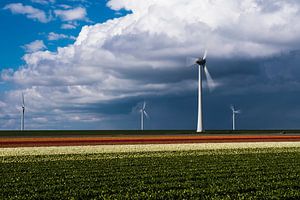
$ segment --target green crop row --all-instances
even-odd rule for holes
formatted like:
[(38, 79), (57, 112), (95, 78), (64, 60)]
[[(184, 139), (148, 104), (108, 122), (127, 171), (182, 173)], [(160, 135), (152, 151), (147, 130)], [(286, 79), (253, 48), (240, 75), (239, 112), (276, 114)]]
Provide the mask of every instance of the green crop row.
[(86, 155), (54, 155), (32, 156), (11, 156), (1, 157), (0, 167), (1, 171), (0, 188), (0, 199), (7, 199), (200, 199), (263, 199), (267, 198), (282, 199), (300, 199), (300, 193), (300, 148), (289, 151), (283, 149), (241, 150), (239, 154), (235, 149), (233, 153), (221, 153), (223, 150), (202, 152), (204, 151), (153, 152), (131, 153), (90, 154)]

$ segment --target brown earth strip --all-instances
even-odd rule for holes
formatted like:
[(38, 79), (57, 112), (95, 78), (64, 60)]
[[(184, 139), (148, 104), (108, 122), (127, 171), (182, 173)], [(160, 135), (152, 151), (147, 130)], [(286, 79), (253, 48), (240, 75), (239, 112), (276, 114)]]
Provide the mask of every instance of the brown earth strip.
[(229, 135), (207, 136), (203, 135), (195, 136), (194, 135), (182, 136), (175, 135), (173, 136), (170, 135), (166, 136), (136, 136), (102, 137), (49, 137), (43, 137), (9, 138), (0, 138), (0, 147), (15, 147), (38, 146), (60, 146), (83, 145), (97, 145), (120, 144), (160, 144), (183, 143), (213, 143), (236, 142), (265, 142), (288, 141), (300, 141), (300, 135), (246, 135), (238, 136)]

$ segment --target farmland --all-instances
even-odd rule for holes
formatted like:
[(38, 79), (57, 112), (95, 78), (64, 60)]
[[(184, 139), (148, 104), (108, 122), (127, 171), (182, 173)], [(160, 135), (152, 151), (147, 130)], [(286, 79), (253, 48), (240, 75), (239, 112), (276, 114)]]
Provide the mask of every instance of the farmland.
[(99, 145), (120, 144), (161, 144), (184, 143), (206, 143), (251, 142), (265, 142), (286, 141), (293, 142), (300, 141), (300, 134), (295, 131), (288, 132), (284, 131), (279, 132), (277, 131), (272, 132), (264, 131), (260, 133), (255, 131), (249, 131), (241, 132), (234, 131), (229, 134), (221, 131), (217, 132), (208, 132), (195, 134), (195, 132), (187, 131), (111, 131), (54, 131), (4, 131), (0, 133), (0, 147), (12, 147), (57, 146)]
[[(27, 153), (22, 155), (24, 148), (17, 154), (18, 147), (12, 150), (5, 149), (1, 151), (1, 181), (0, 198), (23, 199), (109, 199), (175, 199), (190, 198), (216, 199), (271, 198), (289, 198), (300, 199), (300, 193), (299, 181), (300, 177), (300, 150), (299, 143), (286, 143), (282, 146), (266, 146), (262, 144), (258, 146), (254, 143), (248, 147), (244, 144), (245, 148), (234, 147), (234, 143), (226, 147), (226, 144), (216, 144), (218, 148), (209, 148), (203, 144), (177, 144), (167, 145), (165, 151), (162, 147), (166, 145), (158, 145), (151, 149), (151, 145), (120, 145), (120, 150), (116, 144), (111, 150), (109, 145), (97, 152), (97, 147), (81, 147), (86, 151), (76, 154), (76, 148), (68, 152), (73, 147), (30, 147), (33, 154)], [(48, 153), (42, 153), (44, 149), (48, 148)], [(58, 148), (58, 153), (55, 153), (54, 148)]]

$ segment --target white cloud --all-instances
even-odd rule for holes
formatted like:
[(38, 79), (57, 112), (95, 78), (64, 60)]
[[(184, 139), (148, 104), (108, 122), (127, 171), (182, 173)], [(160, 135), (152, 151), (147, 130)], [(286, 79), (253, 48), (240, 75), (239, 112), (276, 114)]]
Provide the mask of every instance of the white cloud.
[(55, 3), (55, 0), (31, 0), (31, 2), (40, 4), (45, 5), (52, 3), (52, 4)]
[(39, 51), (46, 49), (46, 47), (43, 41), (41, 40), (36, 40), (32, 42), (23, 46), (23, 47), (27, 53), (31, 53)]
[(61, 29), (76, 29), (79, 25), (80, 24), (76, 21), (67, 21), (67, 22), (61, 25)]
[[(167, 1), (161, 2), (154, 0), (145, 2), (141, 1), (137, 2), (129, 0), (128, 1), (112, 0), (107, 3), (113, 9), (118, 10), (122, 8), (133, 11), (131, 19), (135, 18), (136, 22), (134, 27), (140, 31), (159, 34), (162, 33), (175, 38), (179, 41), (185, 40), (186, 45), (189, 39), (193, 40), (197, 38), (197, 44), (201, 44), (207, 48), (212, 49), (215, 56), (228, 56), (237, 54), (243, 54), (249, 56), (269, 55), (280, 51), (286, 49), (286, 46), (281, 44), (289, 44), (288, 41), (293, 41), (299, 39), (295, 32), (299, 32), (299, 26), (296, 22), (299, 16), (299, 3), (294, 1), (269, 1), (266, 4), (261, 1), (250, 0), (238, 1), (232, 0), (227, 2), (226, 4), (222, 1), (203, 1), (200, 3), (196, 1)], [(265, 5), (279, 5), (277, 10), (270, 12), (265, 12)], [(167, 7), (171, 12), (163, 12)]]
[(54, 10), (54, 14), (59, 17), (64, 21), (68, 21), (81, 20), (86, 20), (87, 18), (86, 19), (87, 12), (86, 14), (86, 9), (82, 7), (77, 7), (77, 8), (65, 10)]
[(68, 9), (72, 8), (72, 6), (64, 4), (59, 4), (61, 5), (56, 5), (59, 7), (64, 9)]
[[(298, 49), (300, 41), (300, 14), (299, 3), (295, 1), (287, 1), (283, 0), (271, 1), (267, 4), (262, 1), (250, 0), (211, 1), (207, 0), (200, 1), (196, 0), (138, 0), (112, 0), (107, 3), (114, 10), (124, 9), (131, 10), (131, 14), (102, 23), (83, 27), (74, 44), (58, 49), (54, 52), (46, 51), (40, 51), (25, 55), (24, 60), (27, 64), (13, 73), (9, 70), (2, 72), (2, 79), (20, 84), (26, 88), (32, 103), (32, 112), (38, 112), (46, 107), (51, 112), (57, 108), (62, 110), (70, 105), (78, 106), (120, 99), (151, 95), (181, 94), (195, 89), (197, 85), (191, 76), (185, 77), (184, 73), (193, 74), (193, 69), (184, 69), (184, 61), (187, 56), (200, 56), (204, 50), (208, 48), (208, 57), (227, 58), (239, 57), (250, 58), (273, 56), (282, 52)], [(61, 17), (63, 21), (85, 19), (86, 11), (80, 10), (62, 10), (56, 11), (56, 15)], [(14, 99), (19, 91), (11, 91), (7, 98)], [(39, 49), (44, 48), (43, 42)]]
[(39, 21), (43, 23), (46, 23), (50, 21), (50, 19), (46, 16), (45, 12), (39, 9), (32, 7), (33, 6), (24, 5), (21, 3), (10, 3), (12, 4), (7, 4), (4, 8), (5, 10), (9, 10), (14, 14), (24, 14), (27, 18), (32, 19)]
[(66, 39), (70, 39), (74, 40), (77, 39), (73, 36), (69, 36), (64, 34), (60, 34), (52, 32), (51, 31), (48, 35), (48, 40), (53, 40), (51, 41), (55, 40)]
[(73, 24), (68, 24), (70, 23), (66, 24), (62, 24), (61, 27), (63, 29), (75, 29), (77, 26)]

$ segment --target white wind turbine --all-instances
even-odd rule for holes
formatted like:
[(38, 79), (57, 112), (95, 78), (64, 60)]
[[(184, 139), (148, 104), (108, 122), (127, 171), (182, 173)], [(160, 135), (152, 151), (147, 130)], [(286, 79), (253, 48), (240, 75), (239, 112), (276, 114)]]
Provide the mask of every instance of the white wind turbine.
[(204, 56), (197, 59), (193, 59), (193, 65), (199, 66), (198, 67), (198, 115), (197, 128), (197, 132), (203, 132), (203, 127), (202, 108), (202, 79), (203, 69), (206, 76), (207, 84), (207, 85), (209, 89), (210, 90), (214, 89), (216, 85), (211, 77), (211, 76), (207, 68), (206, 63), (207, 50), (205, 50)]
[(24, 93), (22, 93), (22, 106), (20, 107), (22, 107), (21, 122), (21, 131), (25, 130), (24, 129), (24, 125), (25, 111), (25, 106)]
[(232, 111), (232, 130), (235, 130), (235, 114), (240, 114), (241, 112), (241, 110), (235, 110), (234, 106), (232, 104), (231, 107), (230, 107)]
[(141, 130), (144, 130), (144, 114), (148, 119), (149, 115), (147, 113), (145, 107), (146, 109), (146, 103), (145, 100), (141, 109), (140, 108), (141, 120)]

